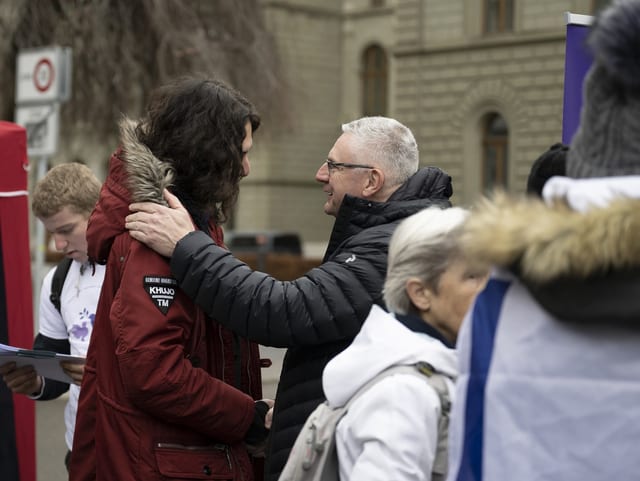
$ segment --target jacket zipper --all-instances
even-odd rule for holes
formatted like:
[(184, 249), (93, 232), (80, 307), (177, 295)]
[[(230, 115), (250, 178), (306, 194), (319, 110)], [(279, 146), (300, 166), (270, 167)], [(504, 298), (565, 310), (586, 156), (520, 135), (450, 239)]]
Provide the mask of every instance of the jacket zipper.
[(228, 445), (219, 443), (217, 444), (202, 446), (189, 446), (177, 443), (164, 443), (160, 442), (156, 444), (156, 448), (173, 449), (183, 450), (190, 451), (201, 451), (212, 450), (224, 451), (227, 461), (229, 468), (232, 469), (232, 465), (229, 447)]
[(235, 383), (235, 387), (240, 390), (242, 390), (242, 381), (241, 377), (242, 367), (242, 348), (239, 337), (234, 331), (233, 336), (233, 363)]
[(226, 383), (225, 376), (225, 368), (226, 364), (225, 357), (225, 349), (223, 335), (221, 326), (218, 326), (219, 341), (220, 341), (222, 362), (221, 371), (222, 381)]
[[(251, 369), (252, 363), (252, 354), (251, 343), (247, 340), (246, 344), (245, 342), (247, 353), (247, 357), (246, 370), (248, 381), (248, 391), (250, 396), (253, 397), (255, 396), (254, 389), (252, 381)], [(258, 348), (259, 350), (259, 345)]]

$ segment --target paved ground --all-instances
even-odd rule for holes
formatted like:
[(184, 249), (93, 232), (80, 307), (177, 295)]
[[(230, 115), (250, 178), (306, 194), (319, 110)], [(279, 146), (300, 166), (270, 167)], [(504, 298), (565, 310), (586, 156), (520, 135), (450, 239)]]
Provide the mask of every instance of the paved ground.
[(64, 481), (68, 480), (66, 470), (64, 466), (64, 457), (67, 450), (64, 438), (64, 430), (63, 412), (67, 399), (66, 395), (55, 400), (36, 402), (36, 441), (37, 481)]
[[(37, 476), (38, 481), (67, 481), (67, 474), (64, 464), (64, 457), (67, 450), (64, 440), (64, 429), (63, 412), (67, 399), (66, 395), (56, 400), (39, 402), (36, 403), (36, 424)], [(274, 398), (278, 379), (281, 368), (284, 350), (278, 349), (261, 347), (261, 356), (272, 359), (273, 363), (271, 368), (263, 370), (264, 396)]]

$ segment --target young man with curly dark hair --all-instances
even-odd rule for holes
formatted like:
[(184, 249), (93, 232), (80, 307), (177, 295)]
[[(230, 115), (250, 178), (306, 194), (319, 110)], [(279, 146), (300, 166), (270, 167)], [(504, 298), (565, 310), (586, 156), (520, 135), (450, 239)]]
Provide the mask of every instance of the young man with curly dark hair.
[(170, 271), (169, 260), (132, 238), (123, 225), (131, 201), (163, 201), (163, 189), (168, 188), (183, 202), (195, 227), (217, 243), (223, 243), (220, 225), (236, 200), (239, 180), (250, 172), (248, 153), (252, 146), (252, 135), (261, 122), (252, 105), (234, 89), (216, 80), (183, 78), (155, 90), (141, 121), (121, 121), (121, 145), (111, 157), (109, 172), (87, 230), (90, 257), (106, 265), (106, 274), (85, 370), (71, 464), (70, 480), (169, 480), (211, 476), (217, 479), (254, 480), (252, 461), (247, 445), (257, 445), (266, 438), (265, 418), (269, 404), (261, 399), (261, 383), (258, 346), (236, 335), (209, 317), (183, 293)]

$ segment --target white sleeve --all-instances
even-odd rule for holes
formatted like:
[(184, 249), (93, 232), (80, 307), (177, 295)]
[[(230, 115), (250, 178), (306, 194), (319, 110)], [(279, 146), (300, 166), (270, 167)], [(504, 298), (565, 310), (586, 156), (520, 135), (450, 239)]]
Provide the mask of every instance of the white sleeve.
[(435, 390), (422, 379), (414, 375), (398, 374), (382, 380), (354, 403), (347, 414), (340, 422), (337, 429), (337, 445), (340, 462), (341, 479), (352, 481), (386, 481), (390, 480), (429, 481), (437, 449), (438, 423), (440, 411), (440, 400)]
[(68, 333), (66, 325), (61, 315), (50, 300), (51, 288), (52, 279), (56, 268), (54, 267), (45, 276), (41, 289), (39, 303), (38, 328), (39, 333), (47, 337), (55, 339), (68, 339)]
[(44, 392), (46, 381), (46, 380), (43, 376), (39, 376), (41, 380), (41, 388), (39, 392), (34, 394), (28, 395), (26, 396), (29, 398), (33, 400), (37, 400), (41, 398)]

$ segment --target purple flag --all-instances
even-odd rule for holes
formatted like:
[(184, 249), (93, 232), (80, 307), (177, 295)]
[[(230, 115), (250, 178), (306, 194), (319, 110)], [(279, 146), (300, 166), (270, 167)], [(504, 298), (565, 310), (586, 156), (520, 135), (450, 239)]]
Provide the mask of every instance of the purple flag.
[(565, 68), (563, 113), (562, 143), (569, 144), (579, 125), (581, 107), (582, 103), (582, 88), (583, 80), (592, 62), (592, 56), (586, 47), (585, 42), (593, 17), (585, 15), (579, 15), (566, 12), (566, 19), (567, 28), (566, 33)]

